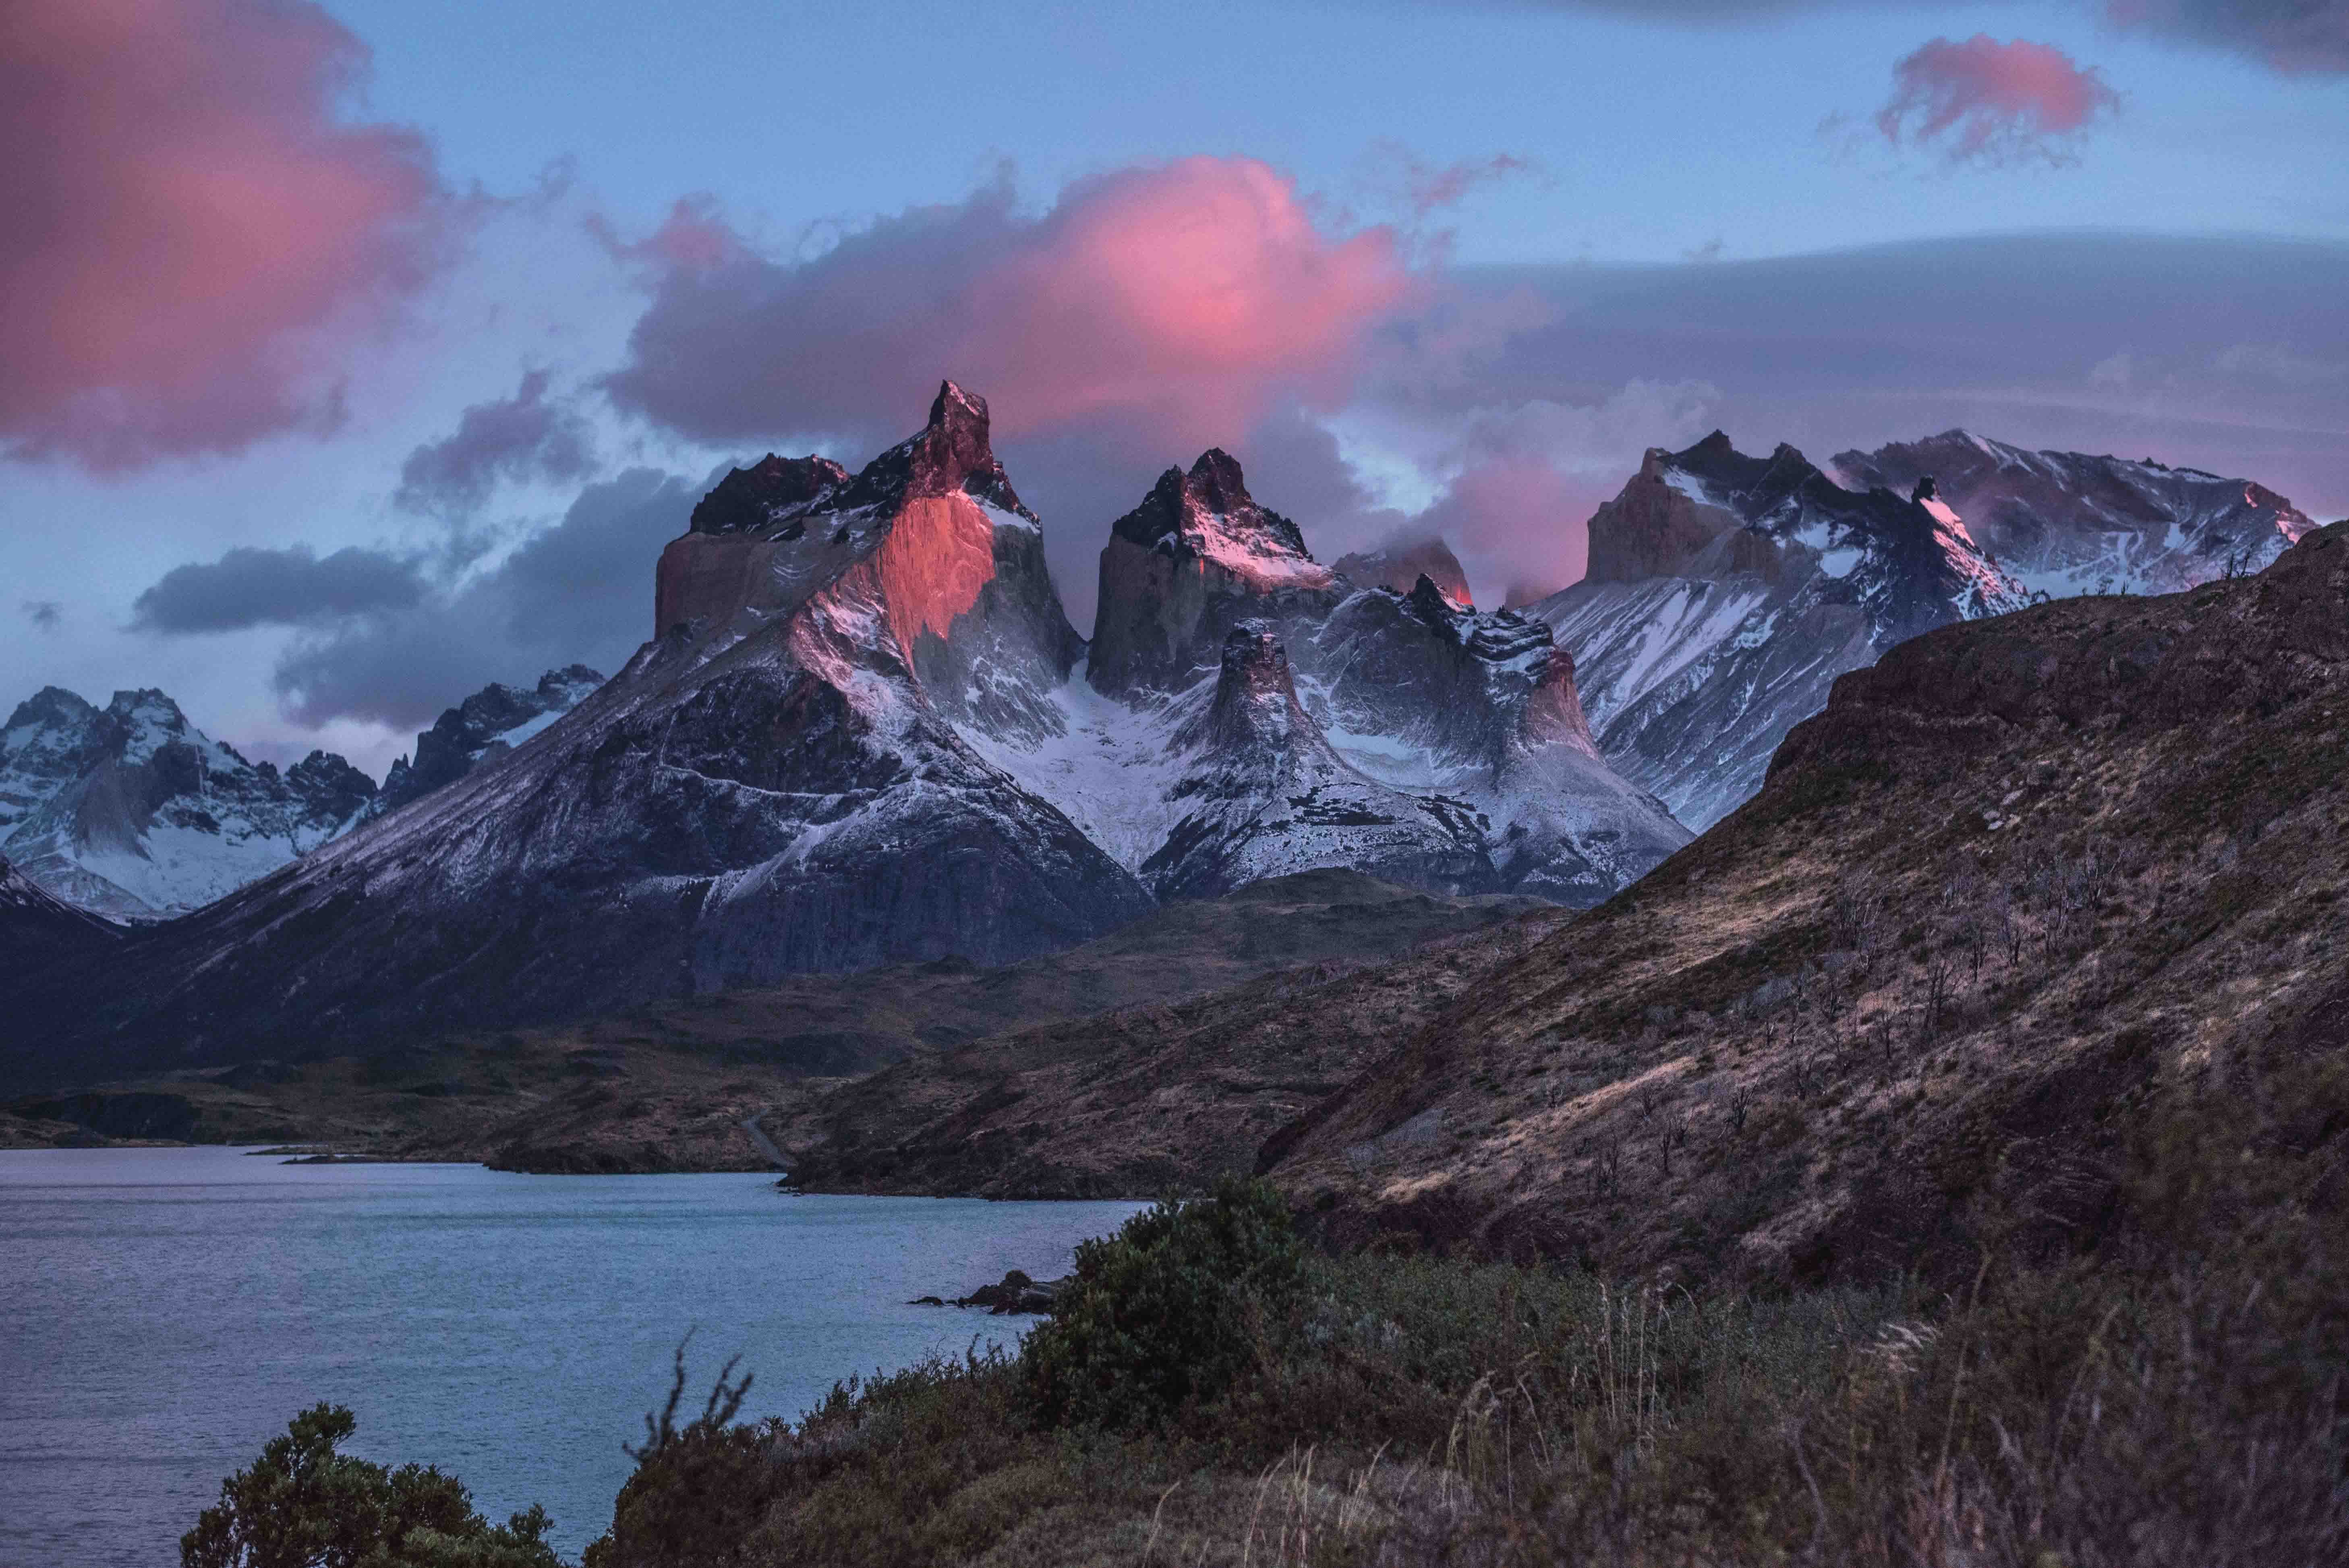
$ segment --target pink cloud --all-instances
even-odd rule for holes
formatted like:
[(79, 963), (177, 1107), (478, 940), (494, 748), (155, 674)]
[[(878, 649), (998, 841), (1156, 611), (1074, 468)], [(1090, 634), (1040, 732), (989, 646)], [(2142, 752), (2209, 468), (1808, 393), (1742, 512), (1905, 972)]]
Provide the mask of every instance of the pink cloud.
[(1439, 534), (1450, 542), (1479, 589), (1479, 603), (1524, 603), (1579, 581), (1587, 566), (1588, 516), (1620, 487), (1620, 476), (1568, 474), (1536, 458), (1496, 456), (1457, 475), (1433, 504), (1412, 521), (1410, 533)]
[(911, 210), (876, 222), (810, 263), (772, 262), (721, 223), (708, 203), (681, 203), (664, 229), (629, 253), (647, 265), (654, 297), (632, 333), (630, 361), (605, 384), (616, 402), (691, 436), (723, 443), (814, 432), (872, 434), (905, 425), (943, 375), (988, 395), (999, 434), (1017, 438), (1086, 421), (1147, 425), (1154, 445), (1171, 451), (1236, 440), (1274, 405), (1295, 397), (1323, 406), (1343, 399), (1364, 335), (1411, 295), (1415, 284), (1391, 231), (1325, 233), (1290, 179), (1253, 159), (1200, 157), (1127, 169), (1071, 185), (1041, 217), (1019, 213), (1007, 176), (957, 204)]
[(1889, 142), (1940, 147), (1952, 161), (2068, 161), (2070, 143), (2118, 108), (2120, 98), (2095, 68), (2082, 68), (2058, 47), (2020, 39), (2002, 44), (1984, 34), (1961, 41), (1934, 38), (1896, 64), (1894, 95), (1876, 117), (1877, 128)]
[(66, 458), (95, 469), (125, 469), (174, 455), (233, 450), (275, 431), (330, 425), (338, 415), (328, 351), (336, 335), (375, 322), (429, 279), (443, 253), (448, 210), (425, 141), (405, 129), (339, 124), (336, 98), (367, 67), (364, 46), (323, 11), (300, 0), (75, 0), (8, 5), (0, 15), (0, 143), (16, 150), (0, 161), (0, 436), (21, 456)]

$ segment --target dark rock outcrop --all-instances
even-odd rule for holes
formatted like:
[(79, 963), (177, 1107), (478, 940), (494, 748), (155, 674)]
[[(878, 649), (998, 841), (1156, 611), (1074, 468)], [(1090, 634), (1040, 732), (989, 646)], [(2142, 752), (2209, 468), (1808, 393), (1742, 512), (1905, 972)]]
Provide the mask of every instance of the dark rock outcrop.
[(533, 689), (493, 684), (444, 712), (430, 729), (419, 733), (411, 759), (403, 758), (394, 763), (375, 799), (371, 817), (385, 814), (459, 779), (479, 764), (502, 755), (589, 696), (606, 678), (588, 666), (574, 665), (545, 673)]
[[(22, 997), (29, 987), (56, 969), (100, 958), (122, 939), (122, 930), (58, 900), (19, 872), (5, 857), (0, 857), (0, 992)], [(19, 1017), (18, 1026), (29, 1026), (31, 1021)]]

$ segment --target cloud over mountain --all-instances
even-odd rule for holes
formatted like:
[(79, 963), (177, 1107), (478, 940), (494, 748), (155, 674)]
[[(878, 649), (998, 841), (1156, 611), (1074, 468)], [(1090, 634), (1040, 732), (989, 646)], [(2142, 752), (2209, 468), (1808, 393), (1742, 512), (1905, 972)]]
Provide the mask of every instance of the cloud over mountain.
[(1231, 439), (1284, 397), (1341, 398), (1363, 335), (1406, 298), (1413, 283), (1391, 231), (1326, 234), (1291, 180), (1254, 159), (1195, 157), (1116, 170), (1071, 184), (1041, 216), (1022, 213), (1007, 174), (957, 203), (913, 209), (878, 220), (812, 261), (782, 262), (763, 254), (711, 208), (681, 203), (662, 229), (630, 253), (647, 267), (653, 299), (631, 335), (628, 361), (604, 384), (617, 405), (691, 437), (716, 442), (754, 442), (793, 431), (876, 437), (945, 373), (988, 391), (1005, 438), (1103, 418), (1148, 423), (1169, 450)]
[(174, 456), (232, 451), (282, 430), (333, 428), (342, 415), (334, 382), (343, 343), (376, 326), (433, 276), (449, 252), (454, 212), (424, 138), (403, 128), (344, 123), (336, 101), (367, 70), (365, 46), (324, 10), (303, 0), (77, 0), (71, 5), (11, 5), (0, 17), (0, 142), (18, 150), (0, 162), (0, 295), (10, 303), (0, 322), (0, 443), (16, 454), (119, 471)]
[(551, 665), (580, 662), (616, 671), (651, 631), (653, 571), (662, 546), (678, 532), (703, 488), (676, 475), (637, 467), (586, 486), (560, 520), (531, 535), (492, 566), (429, 591), (408, 604), (343, 615), (302, 633), (282, 655), (274, 673), (274, 686), (288, 714), (309, 726), (345, 717), (409, 728), (431, 719), (452, 697), (492, 678), (517, 679)]

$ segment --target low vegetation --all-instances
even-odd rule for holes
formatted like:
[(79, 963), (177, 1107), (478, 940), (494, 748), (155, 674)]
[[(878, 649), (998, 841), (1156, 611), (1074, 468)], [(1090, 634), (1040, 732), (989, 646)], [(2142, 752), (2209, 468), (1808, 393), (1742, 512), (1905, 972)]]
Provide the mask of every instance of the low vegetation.
[(434, 1468), (410, 1464), (393, 1470), (336, 1451), (357, 1427), (349, 1410), (323, 1403), (294, 1418), (285, 1435), (270, 1440), (254, 1465), (223, 1481), (220, 1503), (203, 1512), (181, 1542), (182, 1568), (557, 1568), (558, 1558), (543, 1539), (551, 1522), (537, 1506), (513, 1516), (502, 1526), (491, 1526), (473, 1508), (465, 1486)]
[[(1036, 1331), (1017, 1357), (971, 1357), (843, 1387), (798, 1425), (703, 1426), (647, 1454), (591, 1568), (678, 1563), (1764, 1563), (2262, 1565), (2339, 1562), (2349, 1550), (2349, 1439), (2343, 1274), (2313, 1229), (2289, 1222), (2184, 1267), (2139, 1267), (2115, 1261), (2018, 1270), (1988, 1257), (1962, 1293), (1900, 1284), (1770, 1295), (1607, 1282), (1578, 1273), (1365, 1253), (1338, 1260), (1301, 1251), (1266, 1188), (1226, 1183), (1208, 1201), (1147, 1212), (1081, 1261), (1072, 1311)], [(683, 1554), (654, 1521), (706, 1517), (721, 1506), (748, 1527)], [(2256, 1178), (2230, 1183), (2227, 1208), (2258, 1196)]]
[[(1164, 1563), (1168, 1564), (1667, 1563), (2319, 1565), (2349, 1556), (2349, 1284), (2337, 1221), (2305, 1209), (2306, 1169), (2271, 1153), (2205, 1164), (2183, 1185), (2148, 1167), (2133, 1200), (2164, 1242), (2036, 1268), (1986, 1255), (1962, 1290), (1930, 1290), (1912, 1280), (1785, 1292), (1703, 1288), (1375, 1249), (1333, 1258), (1305, 1246), (1267, 1185), (1226, 1181), (1206, 1200), (1158, 1206), (1082, 1252), (1063, 1307), (1013, 1355), (971, 1356), (843, 1385), (801, 1421), (736, 1422), (745, 1384), (721, 1375), (698, 1416), (679, 1424), (684, 1364), (586, 1566)], [(322, 1409), (300, 1418), (187, 1539), (186, 1568), (314, 1563), (519, 1568), (546, 1563), (536, 1511), (494, 1531), (471, 1515), (457, 1483), (429, 1470), (384, 1471), (331, 1453), (349, 1417)], [(2188, 1143), (2218, 1133), (2223, 1106), (2202, 1127), (2168, 1130)]]

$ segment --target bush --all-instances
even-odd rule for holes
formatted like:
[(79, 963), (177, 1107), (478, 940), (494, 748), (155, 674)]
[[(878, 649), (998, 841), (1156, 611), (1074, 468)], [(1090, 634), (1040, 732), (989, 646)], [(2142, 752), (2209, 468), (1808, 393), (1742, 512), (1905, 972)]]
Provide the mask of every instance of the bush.
[(1269, 1183), (1226, 1176), (1204, 1201), (1162, 1202), (1133, 1217), (1116, 1235), (1081, 1245), (1074, 1272), (1050, 1318), (1030, 1336), (1019, 1358), (1033, 1410), (1048, 1425), (1087, 1424), (1112, 1428), (1158, 1424), (1190, 1404), (1213, 1399), (1255, 1360), (1268, 1314), (1280, 1312), (1297, 1291), (1304, 1256), (1285, 1203)]
[(336, 1451), (357, 1426), (349, 1409), (323, 1403), (294, 1418), (285, 1435), (270, 1440), (254, 1464), (223, 1480), (220, 1503), (203, 1512), (181, 1542), (182, 1568), (560, 1568), (556, 1555), (543, 1539), (551, 1521), (536, 1505), (492, 1528), (473, 1510), (467, 1488), (436, 1468), (408, 1465), (395, 1470)]
[(613, 1524), (585, 1553), (585, 1568), (683, 1568), (740, 1562), (742, 1544), (763, 1511), (775, 1478), (768, 1431), (732, 1424), (752, 1379), (730, 1380), (736, 1363), (730, 1360), (719, 1373), (699, 1416), (679, 1429), (676, 1421), (686, 1383), (685, 1345), (676, 1351), (673, 1385), (662, 1411), (646, 1416), (647, 1443), (626, 1449), (638, 1463), (616, 1501)]

